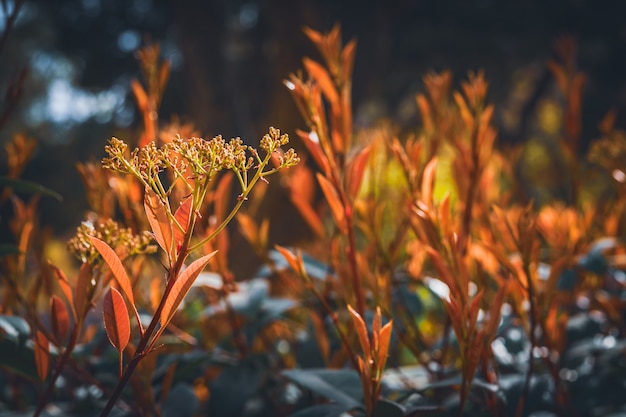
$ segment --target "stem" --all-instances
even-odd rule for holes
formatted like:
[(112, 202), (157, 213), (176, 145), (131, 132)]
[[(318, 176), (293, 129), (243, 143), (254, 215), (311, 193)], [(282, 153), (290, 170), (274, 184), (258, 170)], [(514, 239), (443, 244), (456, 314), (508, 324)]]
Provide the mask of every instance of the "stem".
[(349, 262), (352, 273), (353, 290), (356, 296), (357, 310), (361, 316), (364, 316), (366, 307), (365, 306), (365, 301), (356, 259), (356, 244), (354, 232), (353, 217), (353, 212), (351, 206), (346, 202), (345, 208), (346, 224), (348, 231), (348, 237), (349, 243), (346, 249)]
[(119, 398), (139, 363), (146, 355), (150, 353), (153, 345), (162, 332), (164, 328), (160, 328), (155, 335), (150, 344), (151, 337), (155, 331), (160, 319), (161, 312), (183, 265), (187, 254), (189, 253), (189, 246), (196, 219), (196, 215), (191, 215), (190, 224), (181, 247), (180, 254), (176, 260), (175, 266), (169, 270), (167, 284), (164, 293), (148, 327), (140, 339), (133, 357), (127, 366), (116, 387), (100, 415), (100, 417), (106, 417), (110, 412)]
[(33, 416), (34, 417), (38, 417), (47, 403), (47, 400), (50, 396), (57, 380), (70, 356), (78, 340), (79, 334), (79, 330), (82, 325), (82, 321), (79, 321), (74, 328), (68, 345), (59, 359), (56, 366), (55, 371), (51, 378), (46, 390), (40, 400)]
[(529, 261), (524, 254), (523, 265), (523, 270), (527, 277), (527, 288), (529, 300), (529, 319), (530, 325), (529, 334), (530, 344), (529, 365), (526, 374), (522, 394), (518, 403), (516, 411), (516, 417), (521, 417), (523, 413), (525, 401), (529, 393), (530, 386), (530, 382), (534, 369), (533, 351), (537, 343), (535, 333), (536, 326), (535, 307), (535, 295), (534, 286), (530, 272)]
[(209, 235), (189, 248), (189, 252), (192, 252), (203, 246), (205, 243), (211, 240), (225, 228), (235, 216), (247, 198), (256, 183), (263, 177), (277, 171), (273, 169), (264, 173), (262, 170), (269, 160), (271, 156), (271, 152), (268, 152), (258, 170), (248, 184), (243, 190), (236, 204), (228, 215), (216, 229)]
[[(471, 156), (472, 160), (469, 175), (470, 179), (463, 216), (461, 237), (462, 241), (461, 247), (464, 254), (466, 251), (466, 244), (469, 238), (471, 230), (471, 224), (474, 201), (476, 197), (477, 186), (480, 167), (478, 166), (479, 162), (479, 156), (477, 143), (478, 127), (476, 125), (472, 132), (471, 143)], [(478, 120), (476, 120), (474, 125), (478, 124)]]

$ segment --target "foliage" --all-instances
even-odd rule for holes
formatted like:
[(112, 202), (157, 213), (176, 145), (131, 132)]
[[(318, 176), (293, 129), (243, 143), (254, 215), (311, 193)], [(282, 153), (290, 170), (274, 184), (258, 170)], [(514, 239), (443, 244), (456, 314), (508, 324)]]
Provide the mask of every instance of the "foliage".
[[(626, 275), (623, 241), (626, 195), (622, 141), (624, 133), (614, 128), (615, 116), (610, 113), (601, 124), (601, 137), (581, 159), (579, 124), (584, 77), (575, 71), (572, 41), (564, 37), (557, 44), (560, 60), (547, 63), (565, 99), (562, 137), (557, 144), (567, 168), (561, 180), (570, 190), (571, 201), (532, 202), (520, 181), (529, 147), (498, 148), (485, 74), (471, 72), (458, 91), (452, 91), (452, 74), (445, 71), (424, 76), (425, 92), (415, 97), (423, 128), (401, 139), (389, 123), (359, 131), (354, 130), (351, 97), (355, 40), (343, 46), (338, 25), (328, 33), (304, 30), (321, 54), (322, 62), (304, 58), (304, 71), (285, 79), (307, 127), (297, 132), (311, 161), (301, 161), (292, 149), (283, 152), (289, 136), (271, 127), (256, 150), (240, 140), (176, 135), (158, 123), (157, 113), (169, 73), (169, 64), (160, 62), (158, 47), (145, 47), (138, 56), (147, 86), (134, 79), (131, 86), (145, 123), (136, 148), (117, 138), (110, 139), (103, 162), (78, 164), (91, 210), (67, 245), (81, 266), (59, 266), (48, 260), (45, 249), (50, 240), (36, 220), (37, 196), (25, 203), (16, 192), (57, 195), (18, 178), (35, 145), (19, 136), (7, 147), (10, 169), (3, 182), (3, 200), (14, 204), (9, 227), (16, 243), (3, 248), (0, 323), (1, 410), (34, 416), (46, 414), (267, 416), (568, 415), (603, 415), (625, 412), (621, 391), (624, 378), (624, 302)], [(272, 244), (269, 219), (259, 216), (268, 176), (277, 173), (283, 193), (311, 230), (311, 239), (282, 245)], [(253, 277), (235, 277), (229, 266), (230, 239), (239, 232), (262, 263)], [(583, 172), (594, 171), (612, 183), (605, 194), (595, 196)], [(237, 262), (247, 261), (252, 254), (237, 253)], [(235, 218), (240, 231), (226, 227)]]

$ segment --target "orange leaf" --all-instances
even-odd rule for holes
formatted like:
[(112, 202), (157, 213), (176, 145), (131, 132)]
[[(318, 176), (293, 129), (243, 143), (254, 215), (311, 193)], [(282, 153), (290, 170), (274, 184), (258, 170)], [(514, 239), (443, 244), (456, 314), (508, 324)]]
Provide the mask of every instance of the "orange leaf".
[(416, 94), (416, 103), (422, 118), (422, 122), (424, 126), (424, 132), (430, 133), (434, 131), (434, 123), (431, 110), (430, 105), (426, 97), (422, 94)]
[(461, 117), (464, 122), (467, 129), (471, 131), (474, 126), (474, 120), (468, 107), (466, 102), (461, 94), (457, 92), (454, 92), (453, 96), (461, 114)]
[(250, 244), (250, 245), (254, 246), (258, 244), (258, 229), (256, 224), (252, 217), (243, 212), (239, 212), (236, 218), (239, 224), (241, 233)]
[(350, 163), (348, 183), (348, 189), (351, 196), (356, 197), (360, 188), (364, 172), (368, 162), (371, 149), (371, 145), (368, 145), (359, 152)]
[(121, 289), (133, 306), (135, 303), (131, 283), (126, 271), (120, 259), (113, 249), (105, 242), (95, 237), (89, 237), (92, 243), (103, 258), (106, 263), (109, 267)]
[(370, 358), (371, 352), (367, 328), (365, 323), (363, 319), (360, 314), (349, 305), (347, 307), (351, 315), (353, 323), (357, 332), (362, 349), (366, 358)]
[(428, 163), (424, 169), (421, 190), (421, 200), (429, 206), (433, 204), (433, 193), (437, 164), (437, 158), (433, 157)]
[(74, 305), (74, 299), (72, 289), (70, 284), (66, 276), (61, 269), (49, 262), (48, 261), (48, 265), (52, 268), (54, 273), (57, 278), (57, 281), (66, 299), (70, 306), (74, 319), (76, 319), (76, 313)]
[(312, 78), (317, 82), (326, 98), (332, 107), (339, 104), (339, 96), (334, 83), (329, 74), (323, 66), (317, 62), (306, 57), (303, 60), (303, 64), (310, 77)]
[(60, 344), (65, 340), (69, 332), (69, 315), (64, 302), (56, 295), (52, 295), (51, 302), (51, 321), (53, 333), (57, 343)]
[(177, 278), (164, 304), (164, 306), (161, 312), (161, 323), (162, 327), (166, 327), (177, 309), (187, 294), (196, 278), (202, 271), (217, 251), (215, 251), (198, 259), (188, 266)]
[(393, 322), (391, 319), (381, 330), (379, 334), (379, 347), (377, 360), (378, 362), (378, 366), (381, 371), (383, 370), (387, 359), (388, 350), (393, 326)]
[(88, 291), (91, 285), (92, 275), (92, 270), (89, 263), (86, 262), (81, 265), (76, 282), (75, 291), (75, 307), (77, 316), (79, 321), (83, 319), (85, 315), (86, 309), (91, 300)]
[(144, 202), (145, 211), (152, 230), (156, 241), (172, 260), (171, 246), (173, 236), (172, 227), (167, 214), (164, 204), (152, 189), (146, 189), (145, 193)]
[(318, 136), (313, 132), (308, 133), (301, 130), (296, 130), (296, 132), (306, 147), (308, 152), (313, 158), (324, 174), (329, 173), (330, 167), (328, 159), (324, 153), (321, 147)]
[(331, 182), (325, 177), (319, 173), (317, 173), (317, 178), (322, 190), (325, 197), (331, 209), (332, 213), (337, 225), (341, 231), (345, 233), (347, 227), (345, 223), (345, 217), (344, 208), (339, 196), (335, 188)]
[(174, 239), (176, 246), (176, 251), (178, 248), (183, 242), (185, 233), (186, 233), (189, 226), (189, 221), (191, 214), (193, 198), (189, 197), (182, 202), (176, 211), (174, 216), (178, 223), (183, 227), (182, 231), (176, 227), (173, 228)]
[(35, 362), (39, 378), (43, 381), (45, 380), (48, 374), (49, 368), (49, 342), (45, 335), (41, 331), (37, 330), (34, 342), (34, 346)]
[(348, 83), (351, 79), (353, 70), (354, 58), (356, 50), (357, 40), (353, 39), (346, 44), (341, 53), (341, 57), (343, 73), (343, 81)]
[(142, 113), (146, 112), (148, 109), (148, 98), (144, 89), (139, 82), (134, 78), (131, 82), (131, 88), (137, 102), (138, 107)]
[(282, 255), (294, 271), (300, 275), (304, 272), (301, 258), (288, 249), (279, 245), (275, 245), (275, 249)]
[(130, 338), (130, 321), (127, 308), (121, 293), (116, 289), (111, 287), (104, 297), (103, 302), (103, 311), (104, 325), (107, 336), (111, 344), (120, 352), (124, 350), (128, 343)]
[(167, 84), (169, 77), (171, 69), (171, 63), (169, 60), (165, 60), (162, 64), (159, 70), (159, 89), (162, 95)]
[(157, 309), (161, 299), (162, 295), (161, 291), (161, 287), (164, 281), (160, 278), (156, 277), (150, 282), (149, 296), (151, 307), (155, 310)]

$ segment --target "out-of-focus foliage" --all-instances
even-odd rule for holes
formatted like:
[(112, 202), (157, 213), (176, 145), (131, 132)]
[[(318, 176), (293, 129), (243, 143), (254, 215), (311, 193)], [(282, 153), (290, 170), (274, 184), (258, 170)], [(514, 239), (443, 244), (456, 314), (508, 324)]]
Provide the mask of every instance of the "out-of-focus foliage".
[[(255, 149), (238, 139), (198, 139), (193, 126), (159, 120), (158, 113), (171, 68), (153, 45), (137, 54), (144, 78), (130, 83), (144, 125), (134, 148), (115, 138), (108, 143), (105, 160), (78, 164), (91, 209), (68, 246), (81, 265), (51, 255), (52, 238), (38, 220), (38, 197), (57, 194), (18, 178), (34, 149), (34, 143), (18, 135), (7, 148), (10, 169), (4, 179), (1, 203), (13, 204), (13, 216), (7, 220), (13, 243), (0, 251), (0, 386), (0, 411), (20, 415), (89, 415), (334, 416), (490, 415), (495, 416), (570, 415), (599, 416), (626, 412), (622, 391), (626, 377), (624, 324), (626, 273), (624, 245), (626, 199), (623, 132), (616, 128), (616, 116), (610, 112), (600, 124), (599, 136), (584, 153), (581, 120), (584, 77), (575, 66), (575, 43), (567, 36), (556, 41), (557, 58), (545, 64), (558, 86), (562, 104), (545, 107), (542, 122), (553, 139), (499, 145), (488, 95), (489, 84), (484, 72), (469, 72), (457, 90), (450, 70), (424, 75), (424, 91), (414, 98), (422, 120), (419, 129), (401, 135), (390, 120), (369, 128), (355, 128), (351, 94), (357, 41), (343, 43), (339, 25), (326, 33), (304, 29), (321, 59), (303, 58), (302, 69), (283, 80), (304, 120), (296, 133), (307, 153), (302, 162), (293, 150), (282, 150), (289, 137), (272, 127)], [(281, 225), (282, 212), (293, 211), (310, 230), (310, 237), (281, 247), (270, 232)], [(238, 276), (232, 261), (245, 262), (254, 257), (262, 264), (252, 276)], [(263, 217), (262, 206), (277, 195), (282, 196), (279, 216)], [(248, 252), (230, 253), (234, 239), (246, 239)], [(271, 194), (266, 177), (273, 173), (278, 192)], [(240, 230), (225, 228), (235, 218)]]

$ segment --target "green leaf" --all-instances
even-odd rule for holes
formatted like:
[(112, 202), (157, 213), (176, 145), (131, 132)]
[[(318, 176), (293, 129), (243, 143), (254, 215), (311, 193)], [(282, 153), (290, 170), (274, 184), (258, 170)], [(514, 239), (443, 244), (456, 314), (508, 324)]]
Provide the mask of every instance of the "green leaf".
[(0, 244), (0, 257), (4, 257), (4, 256), (16, 254), (20, 254), (21, 252), (17, 246), (9, 244)]
[(19, 179), (15, 179), (4, 176), (0, 176), (0, 186), (2, 186), (14, 189), (15, 191), (27, 193), (32, 194), (40, 194), (49, 196), (54, 198), (58, 201), (63, 201), (63, 197), (56, 192), (38, 184), (33, 182)]
[(38, 376), (33, 351), (33, 343), (26, 343), (30, 338), (30, 327), (24, 319), (12, 316), (0, 316), (0, 368), (4, 368), (28, 378), (32, 380), (38, 380)]
[(350, 409), (345, 406), (340, 404), (334, 403), (328, 403), (330, 404), (325, 404), (313, 406), (299, 411), (295, 413), (290, 415), (289, 417), (338, 417), (342, 415)]
[(194, 414), (198, 405), (198, 399), (195, 394), (192, 386), (186, 383), (179, 383), (169, 392), (164, 408), (164, 416), (169, 417), (192, 417)]
[(282, 372), (284, 376), (301, 386), (310, 390), (315, 393), (349, 408), (349, 409), (363, 407), (363, 404), (356, 399), (362, 397), (361, 381), (356, 371), (347, 370), (314, 369), (300, 370), (297, 369), (293, 370), (286, 370)]
[(404, 417), (405, 413), (405, 410), (403, 406), (395, 402), (388, 400), (384, 399), (380, 399), (376, 404), (373, 415), (373, 417)]

